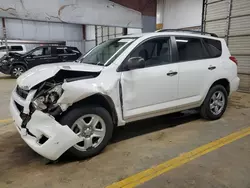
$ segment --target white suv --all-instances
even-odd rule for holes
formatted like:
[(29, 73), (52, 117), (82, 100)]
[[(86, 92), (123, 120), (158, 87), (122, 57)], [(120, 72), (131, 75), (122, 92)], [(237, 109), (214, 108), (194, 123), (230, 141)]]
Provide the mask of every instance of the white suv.
[(220, 118), (225, 111), (230, 93), (237, 90), (240, 81), (237, 75), (237, 61), (231, 55), (224, 40), (215, 37), (184, 32), (157, 32), (145, 34), (126, 36), (106, 41), (94, 48), (76, 62), (38, 66), (28, 71), (18, 78), (17, 85), (12, 94), (10, 105), (10, 110), (18, 131), (25, 142), (34, 150), (41, 155), (51, 160), (57, 160), (65, 151), (79, 158), (83, 158), (93, 156), (101, 152), (108, 143), (115, 127), (124, 125), (130, 122), (193, 108), (199, 109), (202, 117), (212, 120)]
[[(27, 52), (26, 47), (25, 45), (13, 44), (9, 45), (8, 46), (8, 50), (9, 52), (13, 52), (23, 54)], [(6, 46), (4, 45), (2, 46), (0, 46), (0, 58), (1, 58), (7, 53), (6, 50)]]

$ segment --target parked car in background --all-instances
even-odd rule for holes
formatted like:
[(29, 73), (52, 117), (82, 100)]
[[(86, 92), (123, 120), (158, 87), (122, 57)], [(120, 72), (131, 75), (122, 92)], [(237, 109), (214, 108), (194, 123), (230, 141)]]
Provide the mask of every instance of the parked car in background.
[(203, 118), (211, 120), (219, 119), (226, 110), (229, 95), (239, 87), (239, 79), (237, 75), (237, 61), (230, 53), (225, 40), (217, 37), (183, 32), (162, 32), (126, 36), (109, 40), (97, 46), (76, 62), (40, 66), (26, 72), (17, 79), (17, 85), (12, 94), (10, 105), (10, 110), (18, 131), (25, 142), (36, 152), (49, 159), (56, 160), (66, 151), (70, 154), (81, 159), (93, 156), (101, 152), (111, 139), (115, 127), (139, 120), (189, 109), (198, 109)]
[[(17, 44), (13, 44), (6, 46), (8, 47), (8, 52), (14, 52), (18, 53), (23, 54), (27, 52), (26, 46), (25, 45)], [(3, 46), (0, 46), (0, 58), (2, 58), (7, 52), (6, 47), (5, 45), (1, 45)]]
[(0, 60), (0, 71), (5, 74), (9, 74), (13, 77), (19, 77), (22, 73), (31, 68), (39, 65), (46, 64), (63, 62), (70, 61), (74, 61), (78, 59), (82, 54), (81, 53), (76, 47), (60, 46), (42, 46), (34, 49), (24, 54), (22, 54), (10, 52), (2, 57)]

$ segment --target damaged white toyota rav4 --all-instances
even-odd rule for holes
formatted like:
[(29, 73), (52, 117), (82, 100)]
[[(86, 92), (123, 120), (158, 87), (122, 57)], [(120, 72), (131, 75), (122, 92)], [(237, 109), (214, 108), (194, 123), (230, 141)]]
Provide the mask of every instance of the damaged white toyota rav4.
[(230, 93), (237, 90), (240, 81), (237, 75), (237, 60), (231, 56), (225, 41), (214, 36), (209, 36), (204, 33), (198, 34), (180, 31), (172, 32), (161, 31), (159, 32), (127, 36), (109, 40), (97, 46), (76, 62), (68, 63), (44, 65), (33, 68), (19, 77), (11, 98), (10, 110), (16, 126), (23, 140), (34, 150), (41, 155), (51, 160), (57, 160), (65, 151), (78, 158), (83, 158), (93, 156), (101, 152), (108, 143), (112, 136), (114, 128), (130, 122), (193, 108), (199, 109), (202, 117), (212, 120), (220, 118), (225, 111)]

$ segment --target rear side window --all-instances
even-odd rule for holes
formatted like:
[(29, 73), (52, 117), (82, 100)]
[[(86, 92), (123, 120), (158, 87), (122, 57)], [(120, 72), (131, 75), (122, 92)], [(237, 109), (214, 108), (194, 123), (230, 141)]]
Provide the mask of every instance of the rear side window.
[(21, 46), (11, 46), (10, 49), (10, 51), (23, 51), (23, 47)]
[(205, 44), (207, 48), (209, 53), (209, 57), (212, 58), (220, 57), (222, 53), (222, 49), (221, 42), (217, 40), (209, 39), (203, 39), (204, 43)]
[(57, 48), (56, 51), (57, 54), (65, 54), (65, 49), (63, 48)]
[(78, 49), (75, 47), (70, 47), (66, 48), (67, 53), (80, 53)]
[[(64, 49), (65, 49), (67, 54), (73, 54), (77, 52), (75, 52), (71, 49), (69, 48)], [(78, 53), (78, 52), (77, 53)]]
[(208, 55), (202, 44), (201, 39), (197, 38), (181, 37), (176, 37), (177, 48), (178, 50), (179, 61), (189, 61), (203, 59), (208, 58)]

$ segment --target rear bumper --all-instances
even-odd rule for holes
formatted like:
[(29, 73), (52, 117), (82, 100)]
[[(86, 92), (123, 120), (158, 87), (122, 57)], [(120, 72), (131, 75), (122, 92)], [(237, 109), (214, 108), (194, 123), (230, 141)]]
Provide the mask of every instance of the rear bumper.
[[(61, 155), (71, 147), (80, 141), (79, 137), (67, 126), (64, 126), (55, 121), (53, 117), (40, 111), (35, 111), (32, 116), (29, 122), (27, 123), (26, 128), (21, 128), (22, 120), (20, 116), (20, 112), (17, 107), (15, 103), (20, 103), (20, 99), (17, 98), (14, 90), (12, 96), (10, 103), (10, 110), (13, 120), (14, 118), (15, 125), (23, 140), (36, 152), (44, 157), (49, 159), (54, 160), (58, 159)], [(46, 138), (46, 141), (41, 142), (41, 138)]]
[(240, 79), (239, 77), (235, 77), (232, 81), (231, 79), (230, 86), (230, 94), (235, 91), (237, 91), (239, 87)]

